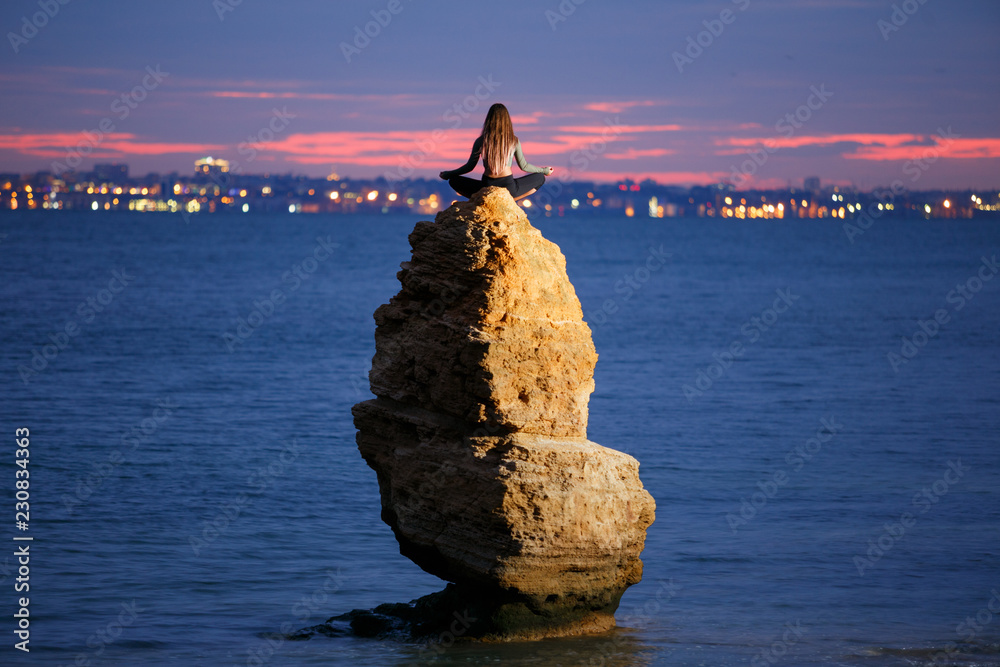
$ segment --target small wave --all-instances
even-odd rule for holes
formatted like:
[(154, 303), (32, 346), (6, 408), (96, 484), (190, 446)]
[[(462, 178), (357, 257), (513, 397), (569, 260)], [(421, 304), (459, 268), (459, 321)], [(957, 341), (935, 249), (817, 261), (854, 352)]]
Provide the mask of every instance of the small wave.
[(739, 557), (707, 556), (685, 556), (677, 559), (678, 562), (720, 563), (750, 563), (755, 562), (753, 558)]
[[(888, 656), (919, 661), (914, 664), (923, 665), (960, 664), (969, 666), (983, 664), (997, 665), (995, 656), (1000, 656), (1000, 643), (986, 644), (963, 644), (948, 643), (937, 646), (907, 648), (889, 647), (870, 647), (859, 652), (863, 655), (874, 656)], [(990, 658), (988, 663), (982, 663), (978, 660), (986, 657)]]

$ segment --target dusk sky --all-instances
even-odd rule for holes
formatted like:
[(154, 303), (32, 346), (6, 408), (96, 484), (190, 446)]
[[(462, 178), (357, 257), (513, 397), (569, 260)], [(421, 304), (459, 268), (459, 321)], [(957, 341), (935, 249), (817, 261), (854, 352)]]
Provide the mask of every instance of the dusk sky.
[(726, 180), (757, 151), (758, 163), (747, 163), (745, 187), (800, 185), (805, 176), (868, 189), (900, 179), (911, 189), (1000, 186), (1000, 2), (989, 0), (861, 0), (575, 1), (439, 2), (428, 0), (370, 0), (354, 2), (231, 0), (124, 1), (5, 0), (0, 15), (5, 39), (0, 54), (0, 171), (30, 172), (66, 163), (80, 145), (83, 171), (97, 162), (127, 162), (136, 175), (151, 171), (193, 173), (195, 159), (209, 155), (240, 162), (240, 171), (371, 177), (389, 174), (432, 176), (462, 164), (490, 103), (507, 104), (528, 160), (576, 180), (654, 179), (665, 184), (704, 184)]

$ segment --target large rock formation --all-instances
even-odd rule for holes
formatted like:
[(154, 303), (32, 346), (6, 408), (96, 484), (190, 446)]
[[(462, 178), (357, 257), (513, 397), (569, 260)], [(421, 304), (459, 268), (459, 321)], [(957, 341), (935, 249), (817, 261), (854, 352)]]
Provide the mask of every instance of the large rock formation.
[[(455, 584), (432, 601), (443, 619), (453, 620), (442, 606), (474, 608), (477, 620), (464, 636), (506, 639), (562, 635), (605, 630), (614, 626), (613, 614), (625, 589), (641, 579), (645, 531), (654, 519), (654, 501), (641, 485), (635, 458), (586, 440), (589, 397), (597, 355), (559, 247), (543, 238), (504, 189), (489, 188), (439, 214), (434, 222), (418, 222), (409, 239), (414, 252), (398, 274), (402, 291), (376, 311), (376, 349), (369, 381), (376, 397), (353, 408), (361, 455), (377, 473), (384, 521), (391, 527), (404, 554), (425, 570)], [(411, 622), (413, 631), (435, 632), (435, 626)]]

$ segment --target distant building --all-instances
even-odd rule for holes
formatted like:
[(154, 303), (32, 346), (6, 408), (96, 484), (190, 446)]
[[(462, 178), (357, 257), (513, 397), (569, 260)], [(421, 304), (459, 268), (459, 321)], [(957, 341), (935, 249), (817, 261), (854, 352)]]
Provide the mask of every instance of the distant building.
[(821, 182), (820, 177), (808, 177), (804, 179), (804, 189), (808, 191), (815, 192), (819, 192), (821, 188)]
[(128, 164), (94, 164), (93, 177), (95, 181), (100, 182), (118, 183), (123, 182), (128, 179), (129, 169)]
[(214, 158), (210, 156), (195, 161), (196, 174), (202, 175), (217, 175), (229, 172), (229, 162), (224, 159)]

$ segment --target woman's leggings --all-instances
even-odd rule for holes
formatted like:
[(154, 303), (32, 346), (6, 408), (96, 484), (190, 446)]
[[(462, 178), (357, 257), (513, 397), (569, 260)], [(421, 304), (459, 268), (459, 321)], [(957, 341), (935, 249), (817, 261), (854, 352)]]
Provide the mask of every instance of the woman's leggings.
[(451, 187), (462, 196), (469, 198), (482, 188), (492, 186), (506, 188), (515, 199), (533, 190), (540, 188), (545, 183), (545, 175), (538, 173), (531, 173), (515, 179), (512, 175), (498, 178), (489, 178), (484, 175), (481, 181), (462, 176), (455, 176), (448, 180)]

